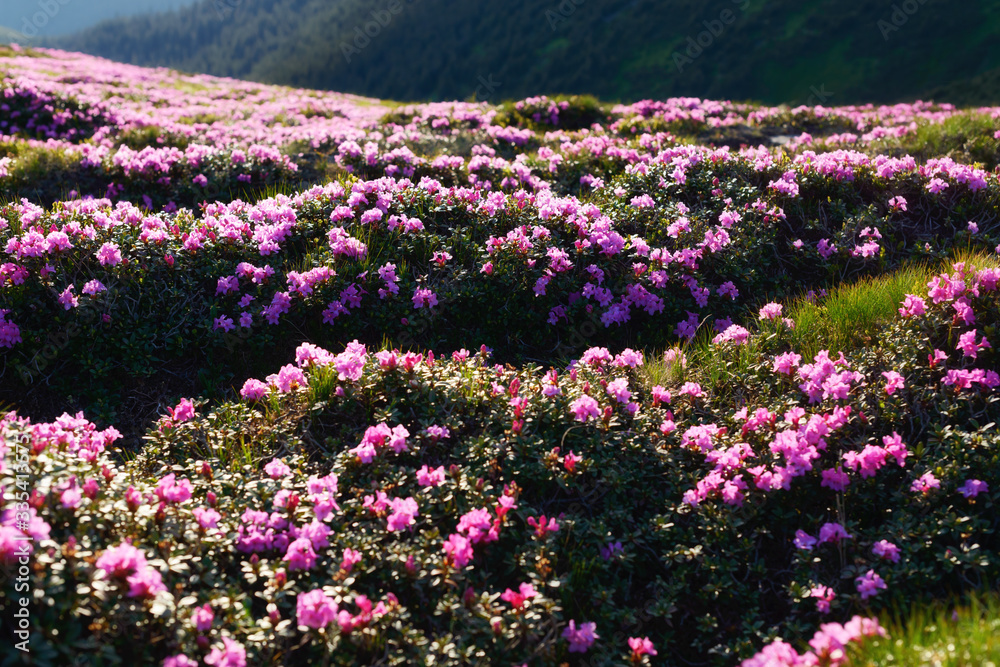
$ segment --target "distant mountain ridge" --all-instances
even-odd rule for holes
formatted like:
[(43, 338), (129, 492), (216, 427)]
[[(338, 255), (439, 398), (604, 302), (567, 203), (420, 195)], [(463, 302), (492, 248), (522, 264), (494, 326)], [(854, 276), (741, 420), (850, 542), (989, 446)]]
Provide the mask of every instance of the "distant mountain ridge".
[(848, 4), (834, 0), (658, 0), (527, 0), (505, 3), (471, 0), (205, 0), (171, 14), (118, 19), (48, 43), (140, 65), (156, 65), (303, 87), (330, 89), (400, 100), (511, 99), (542, 93), (590, 93), (604, 99), (628, 101), (679, 96), (758, 100), (769, 103), (840, 104), (913, 100), (934, 92), (967, 104), (1000, 102), (1000, 84), (990, 72), (999, 68), (1000, 0), (953, 3), (942, 0), (860, 0)]

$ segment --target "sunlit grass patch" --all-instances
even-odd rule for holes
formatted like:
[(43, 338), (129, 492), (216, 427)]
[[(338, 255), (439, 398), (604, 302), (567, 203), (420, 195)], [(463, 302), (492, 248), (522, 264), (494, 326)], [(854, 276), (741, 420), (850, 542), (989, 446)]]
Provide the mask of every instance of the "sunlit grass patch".
[(904, 618), (896, 618), (887, 625), (889, 636), (871, 638), (853, 651), (848, 664), (856, 666), (929, 665), (944, 667), (983, 667), (1000, 665), (1000, 598), (995, 594), (989, 594), (980, 599), (974, 597), (968, 606), (955, 609), (943, 607), (918, 608)]

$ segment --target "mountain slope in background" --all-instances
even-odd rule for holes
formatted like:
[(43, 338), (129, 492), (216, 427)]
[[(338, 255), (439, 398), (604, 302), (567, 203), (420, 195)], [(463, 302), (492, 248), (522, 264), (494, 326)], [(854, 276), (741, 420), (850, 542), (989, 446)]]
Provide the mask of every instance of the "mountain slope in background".
[(304, 87), (331, 89), (399, 100), (508, 99), (543, 93), (587, 93), (614, 100), (691, 96), (795, 103), (834, 104), (911, 100), (932, 93), (968, 104), (1000, 101), (1000, 90), (980, 85), (1000, 68), (1000, 50), (992, 45), (1000, 31), (1000, 0), (954, 3), (943, 0), (859, 0), (850, 4), (834, 0), (533, 0), (501, 3), (478, 0), (206, 0), (172, 14), (115, 19), (50, 44), (143, 65), (157, 65)]
[(0, 26), (17, 32), (12, 35), (5, 30), (0, 35), (4, 41), (45, 36), (69, 34), (94, 25), (105, 20), (152, 12), (161, 12), (180, 9), (193, 4), (194, 0), (3, 0), (0, 10)]

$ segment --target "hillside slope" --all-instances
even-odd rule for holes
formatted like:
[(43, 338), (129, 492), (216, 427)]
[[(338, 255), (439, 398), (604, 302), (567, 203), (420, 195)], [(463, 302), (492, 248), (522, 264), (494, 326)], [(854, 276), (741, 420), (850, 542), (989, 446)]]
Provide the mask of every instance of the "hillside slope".
[(877, 0), (843, 3), (830, 0), (760, 2), (756, 0), (668, 0), (526, 0), (516, 3), (491, 3), (480, 0), (335, 0), (261, 0), (250, 5), (233, 0), (206, 0), (175, 14), (115, 20), (54, 43), (58, 46), (143, 65), (160, 65), (306, 87), (333, 89), (395, 99), (515, 98), (541, 93), (591, 93), (607, 99), (629, 100), (686, 96), (819, 104), (893, 101), (918, 98), (936, 90), (969, 104), (996, 101), (996, 91), (975, 86), (974, 78), (1000, 66), (1000, 51), (989, 46), (1000, 25), (1000, 0), (982, 0), (959, 4), (936, 0), (913, 0), (903, 4)]

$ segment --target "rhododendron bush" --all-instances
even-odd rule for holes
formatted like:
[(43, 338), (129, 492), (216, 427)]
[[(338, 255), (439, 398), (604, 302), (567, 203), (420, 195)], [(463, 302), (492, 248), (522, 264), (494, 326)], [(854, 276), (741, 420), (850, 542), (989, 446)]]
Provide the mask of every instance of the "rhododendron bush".
[[(991, 584), (1000, 573), (998, 391), (999, 182), (985, 167), (882, 151), (888, 142), (959, 113), (948, 106), (771, 109), (725, 102), (673, 100), (612, 107), (539, 97), (503, 106), (453, 102), (385, 108), (378, 101), (137, 68), (41, 49), (5, 57), (0, 173), (0, 388), (2, 440), (0, 554), (10, 589), (26, 556), (34, 663), (192, 665), (301, 664), (841, 664), (846, 646), (885, 633), (875, 618), (887, 609)], [(793, 306), (805, 294), (822, 309), (827, 287), (916, 265), (945, 267), (900, 299), (873, 339), (806, 350)], [(812, 129), (782, 144), (741, 147), (690, 139), (735, 127)], [(48, 188), (36, 169), (57, 157), (76, 191)], [(0, 604), (5, 624), (19, 602), (5, 593)]]

